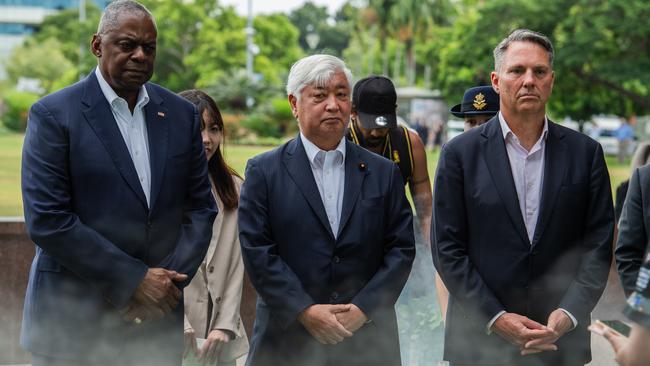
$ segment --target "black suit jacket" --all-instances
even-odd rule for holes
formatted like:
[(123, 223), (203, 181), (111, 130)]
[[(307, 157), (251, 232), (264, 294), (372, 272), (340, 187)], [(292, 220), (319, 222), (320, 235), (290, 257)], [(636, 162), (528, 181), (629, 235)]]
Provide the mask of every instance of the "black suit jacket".
[(30, 273), (25, 302), (21, 345), (34, 353), (59, 358), (105, 357), (118, 364), (179, 364), (182, 351), (183, 303), (160, 320), (150, 319), (138, 325), (124, 322), (119, 311), (125, 308), (149, 267), (163, 267), (193, 276), (209, 245), (216, 208), (210, 190), (197, 110), (190, 103), (162, 87), (149, 83), (145, 84), (150, 100), (144, 109), (147, 128), (151, 174), (150, 206), (148, 205), (129, 152), (94, 72), (82, 81), (43, 98), (31, 107), (23, 149), (22, 172), (22, 189), (27, 232), (38, 247)]
[[(451, 294), (446, 323), (445, 358), (453, 362), (474, 365), (535, 364), (560, 365), (570, 362), (585, 363), (590, 360), (589, 335), (590, 313), (604, 289), (611, 259), (611, 246), (614, 221), (609, 177), (600, 145), (586, 136), (549, 121), (539, 216), (532, 244), (529, 240), (520, 208), (499, 120), (495, 117), (484, 125), (454, 138), (442, 150), (436, 175), (432, 224), (432, 237), (434, 262)], [(546, 325), (549, 314), (557, 308), (566, 309), (577, 318), (578, 326), (558, 341), (559, 351), (521, 358), (518, 349), (495, 334), (487, 335), (487, 323), (500, 311), (515, 312)]]
[[(274, 150), (251, 159), (248, 163), (239, 206), (240, 239), (245, 267), (258, 293), (257, 313), (247, 365), (311, 365), (400, 365), (398, 336), (394, 305), (407, 279), (415, 253), (411, 210), (405, 195), (400, 173), (395, 164), (346, 140), (345, 185), (338, 236), (333, 235), (308, 159), (299, 137)], [(298, 314), (312, 304), (340, 304), (355, 303), (372, 321), (361, 328), (350, 338), (336, 345), (320, 345), (297, 320)]]
[(630, 295), (635, 290), (638, 273), (644, 261), (648, 245), (648, 233), (650, 229), (650, 216), (647, 214), (650, 210), (650, 169), (650, 165), (646, 165), (635, 170), (629, 182), (629, 187), (620, 218), (617, 245), (615, 250), (617, 267), (626, 295)]

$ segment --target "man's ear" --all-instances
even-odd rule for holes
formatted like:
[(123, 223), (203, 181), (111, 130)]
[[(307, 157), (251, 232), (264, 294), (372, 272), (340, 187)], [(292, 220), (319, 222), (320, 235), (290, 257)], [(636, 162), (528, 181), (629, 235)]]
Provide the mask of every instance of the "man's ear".
[(498, 86), (499, 80), (499, 76), (497, 72), (496, 71), (492, 71), (490, 76), (491, 78), (492, 87), (497, 94), (499, 94), (499, 84)]
[(91, 41), (91, 51), (97, 58), (101, 57), (101, 36), (98, 34), (94, 34)]
[(292, 94), (291, 93), (288, 97), (288, 100), (290, 104), (293, 116), (296, 118), (298, 118), (297, 102), (297, 98)]

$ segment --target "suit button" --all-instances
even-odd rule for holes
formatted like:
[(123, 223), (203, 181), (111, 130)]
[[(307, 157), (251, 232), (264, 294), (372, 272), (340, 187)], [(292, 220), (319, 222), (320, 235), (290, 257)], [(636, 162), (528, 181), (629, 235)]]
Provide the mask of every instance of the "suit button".
[(220, 303), (222, 298), (221, 297), (217, 297), (216, 299), (216, 303)]
[(150, 220), (148, 220), (146, 224), (146, 226), (149, 230), (152, 226), (152, 224)]
[(209, 273), (213, 273), (214, 271), (214, 266), (210, 266), (208, 270)]
[(534, 256), (535, 256), (539, 254), (539, 251), (538, 250), (534, 250), (530, 253)]
[(331, 298), (334, 300), (338, 299), (338, 295), (339, 296), (337, 292), (333, 292), (331, 295)]
[(339, 263), (340, 262), (340, 258), (338, 256), (334, 256), (333, 258), (333, 262), (335, 263)]

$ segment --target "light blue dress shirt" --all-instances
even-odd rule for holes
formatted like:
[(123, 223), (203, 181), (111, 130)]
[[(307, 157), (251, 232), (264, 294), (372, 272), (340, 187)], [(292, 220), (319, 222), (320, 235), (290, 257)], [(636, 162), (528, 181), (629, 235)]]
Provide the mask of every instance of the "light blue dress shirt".
[(149, 150), (147, 130), (144, 113), (144, 108), (149, 101), (148, 94), (144, 85), (140, 88), (135, 108), (132, 114), (126, 100), (118, 96), (106, 81), (98, 68), (96, 68), (95, 73), (103, 94), (111, 107), (111, 111), (114, 117), (125, 143), (132, 160), (147, 201), (150, 205), (151, 178), (151, 170), (149, 156)]
[[(501, 112), (499, 112), (498, 117), (506, 148), (507, 153), (523, 219), (525, 224), (530, 244), (532, 245), (533, 236), (535, 231), (539, 215), (544, 174), (545, 156), (545, 144), (548, 133), (548, 120), (545, 116), (543, 131), (539, 139), (529, 151), (524, 148), (517, 137), (512, 131), (505, 120)], [(501, 311), (494, 316), (487, 325), (488, 335), (493, 324), (505, 311)], [(569, 312), (566, 309), (560, 308), (571, 320), (573, 324), (573, 330), (577, 325), (577, 319)]]
[(320, 194), (321, 199), (325, 208), (332, 232), (335, 238), (337, 238), (342, 208), (345, 178), (345, 156), (346, 150), (345, 137), (342, 138), (335, 150), (325, 151), (320, 149), (305, 137), (301, 132), (300, 137), (310, 163), (310, 166)]

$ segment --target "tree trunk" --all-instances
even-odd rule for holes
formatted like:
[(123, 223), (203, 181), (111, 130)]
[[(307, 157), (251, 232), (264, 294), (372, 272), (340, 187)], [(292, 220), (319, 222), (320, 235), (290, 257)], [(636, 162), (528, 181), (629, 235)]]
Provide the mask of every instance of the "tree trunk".
[(415, 59), (413, 43), (413, 39), (410, 39), (405, 42), (407, 61), (405, 65), (405, 73), (407, 80), (407, 86), (414, 86), (415, 76)]
[(397, 43), (395, 50), (395, 56), (393, 68), (393, 78), (392, 76), (393, 82), (397, 85), (401, 84), (400, 83), (400, 72), (401, 68), (400, 66), (402, 57), (401, 53), (402, 49), (401, 44)]

